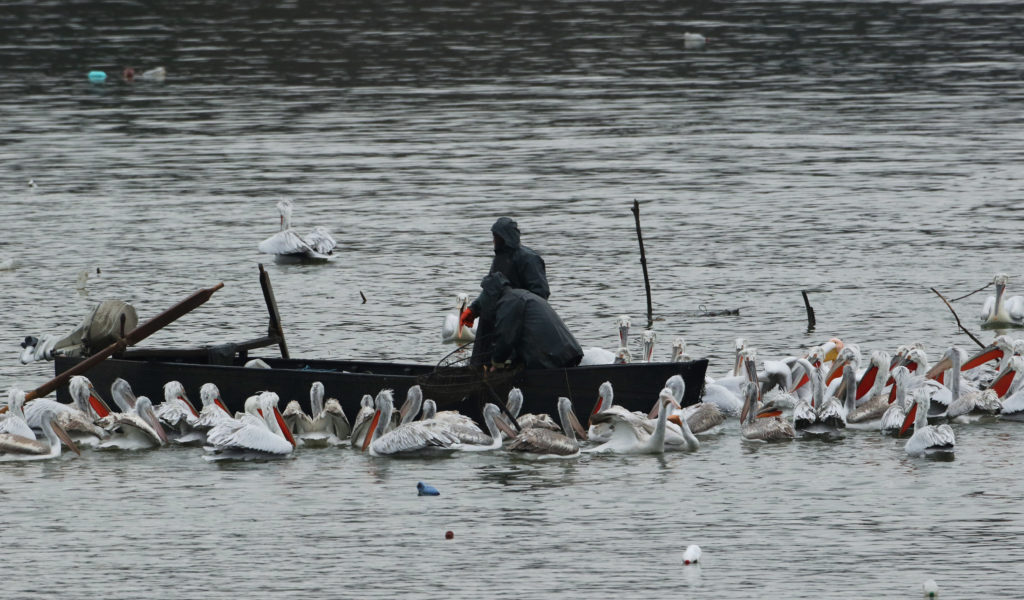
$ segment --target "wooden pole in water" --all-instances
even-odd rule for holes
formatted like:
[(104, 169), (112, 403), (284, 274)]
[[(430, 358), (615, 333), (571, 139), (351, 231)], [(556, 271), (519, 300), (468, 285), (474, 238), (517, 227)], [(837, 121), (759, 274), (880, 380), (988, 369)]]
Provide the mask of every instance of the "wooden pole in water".
[(631, 210), (634, 214), (636, 227), (640, 250), (640, 260), (642, 267), (644, 278), (647, 306), (647, 316), (648, 320), (647, 329), (653, 328), (653, 317), (651, 293), (648, 270), (647, 265), (640, 221), (638, 200), (634, 199), (634, 203)]
[(807, 292), (802, 290), (801, 292), (807, 313), (808, 323), (808, 332), (813, 331), (816, 325), (816, 320), (814, 311), (809, 301), (808, 297)]
[(276, 338), (282, 358), (286, 359), (290, 358), (284, 335), (279, 312), (276, 301), (270, 281), (269, 275), (265, 270), (263, 264), (259, 262), (260, 282), (261, 286), (269, 314), (268, 336)]

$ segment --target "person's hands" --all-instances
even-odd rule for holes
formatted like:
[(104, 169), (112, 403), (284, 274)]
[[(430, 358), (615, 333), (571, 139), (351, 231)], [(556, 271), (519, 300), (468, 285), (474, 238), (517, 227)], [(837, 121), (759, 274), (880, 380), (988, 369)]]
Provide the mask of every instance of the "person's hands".
[(460, 318), (460, 326), (472, 328), (475, 316), (470, 308), (465, 308), (462, 312)]

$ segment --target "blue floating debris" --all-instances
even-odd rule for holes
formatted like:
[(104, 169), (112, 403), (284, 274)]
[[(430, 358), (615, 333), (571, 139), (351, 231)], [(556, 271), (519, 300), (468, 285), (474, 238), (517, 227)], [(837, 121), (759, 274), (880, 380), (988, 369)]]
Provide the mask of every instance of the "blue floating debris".
[(417, 482), (418, 495), (421, 496), (427, 495), (432, 496), (437, 496), (441, 493), (435, 488), (422, 482)]
[(103, 71), (91, 71), (88, 73), (88, 77), (91, 82), (98, 83), (104, 82), (107, 78), (107, 74)]

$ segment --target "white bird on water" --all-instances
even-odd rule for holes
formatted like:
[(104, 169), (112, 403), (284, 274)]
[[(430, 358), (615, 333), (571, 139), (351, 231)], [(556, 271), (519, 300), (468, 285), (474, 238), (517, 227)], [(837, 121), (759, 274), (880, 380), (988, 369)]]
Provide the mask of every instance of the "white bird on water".
[(0, 461), (11, 461), (42, 460), (56, 458), (61, 455), (62, 443), (66, 445), (74, 452), (80, 456), (80, 452), (63, 428), (57, 422), (60, 413), (51, 406), (43, 409), (40, 415), (41, 428), (46, 441), (11, 433), (0, 433)]
[(442, 343), (466, 344), (475, 340), (476, 326), (479, 321), (475, 321), (473, 328), (462, 326), (460, 323), (461, 312), (469, 306), (469, 298), (467, 293), (457, 293), (455, 312), (446, 315), (442, 326)]
[(323, 262), (329, 260), (337, 243), (326, 228), (320, 226), (314, 227), (312, 231), (304, 237), (298, 234), (291, 226), (292, 204), (289, 200), (282, 200), (277, 203), (277, 207), (280, 214), (280, 231), (258, 244), (258, 249), (262, 252), (275, 255), (275, 262)]
[(278, 408), (279, 396), (273, 392), (263, 392), (256, 396), (252, 396), (245, 401), (245, 411), (237, 420), (225, 421), (209, 431), (207, 438), (211, 453), (204, 456), (205, 460), (238, 459), (284, 458), (291, 454), (296, 444), (294, 438), (288, 429)]
[(1003, 272), (994, 277), (993, 282), (996, 288), (995, 295), (987, 298), (983, 306), (981, 314), (981, 322), (988, 327), (1009, 326), (1019, 326), (1024, 325), (1024, 296), (1015, 296), (1003, 299), (1009, 276)]

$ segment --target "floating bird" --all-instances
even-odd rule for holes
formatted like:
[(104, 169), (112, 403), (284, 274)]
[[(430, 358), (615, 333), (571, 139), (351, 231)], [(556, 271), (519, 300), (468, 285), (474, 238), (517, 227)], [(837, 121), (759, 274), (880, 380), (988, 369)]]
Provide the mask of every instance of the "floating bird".
[[(694, 434), (703, 434), (711, 432), (724, 423), (726, 417), (717, 404), (707, 402), (701, 401), (675, 412), (679, 417), (685, 419), (690, 430)], [(665, 387), (671, 390), (677, 405), (681, 405), (685, 392), (685, 383), (680, 375), (673, 375), (666, 382)]]
[(413, 421), (402, 424), (384, 434), (382, 424), (389, 422), (394, 410), (391, 390), (383, 390), (375, 400), (375, 412), (368, 431), (361, 447), (363, 451), (369, 450), (370, 456), (385, 456), (401, 454), (415, 454), (457, 450), (461, 446), (458, 438), (437, 422), (428, 424), (421, 421)]
[(245, 403), (245, 412), (236, 420), (226, 421), (210, 430), (207, 437), (209, 454), (204, 456), (205, 460), (285, 458), (291, 454), (296, 445), (295, 439), (288, 429), (278, 408), (279, 396), (273, 392), (262, 392), (258, 395), (249, 397)]
[(513, 387), (508, 394), (506, 404), (506, 410), (514, 417), (522, 430), (535, 428), (546, 429), (553, 431), (560, 431), (561, 427), (546, 413), (537, 414), (529, 413), (520, 415), (524, 400), (523, 395), (520, 389)]
[(25, 397), (25, 391), (16, 388), (10, 390), (7, 405), (10, 411), (0, 416), (0, 434), (9, 434), (16, 435), (33, 440), (37, 438), (32, 428), (27, 423), (24, 411)]
[(927, 390), (920, 387), (914, 390), (914, 401), (904, 420), (900, 435), (913, 425), (914, 433), (904, 446), (907, 454), (914, 456), (950, 455), (955, 451), (955, 436), (950, 426), (945, 424), (934, 426), (927, 424), (929, 406), (931, 399)]
[(469, 296), (465, 293), (457, 293), (455, 312), (446, 315), (442, 326), (442, 343), (466, 344), (475, 340), (475, 337), (477, 321), (471, 329), (460, 324), (460, 317), (463, 311), (469, 304)]
[(666, 425), (671, 406), (678, 406), (671, 390), (665, 387), (659, 395), (658, 404), (659, 408), (657, 421), (651, 432), (642, 423), (614, 411), (603, 411), (591, 416), (591, 422), (597, 424), (608, 422), (612, 428), (612, 434), (606, 442), (587, 452), (607, 452), (637, 454), (662, 454), (665, 450)]
[(745, 439), (769, 442), (793, 440), (795, 436), (795, 431), (792, 423), (781, 418), (781, 410), (771, 406), (767, 406), (762, 409), (757, 406), (758, 400), (758, 392), (756, 384), (748, 382), (744, 388), (745, 403), (740, 415), (741, 425), (741, 434)]
[(993, 279), (996, 289), (994, 296), (989, 296), (984, 303), (980, 316), (983, 326), (994, 328), (1001, 326), (1024, 326), (1024, 296), (1015, 296), (1008, 298), (1004, 298), (1005, 291), (1009, 276), (1004, 273), (999, 273)]
[(316, 447), (325, 447), (329, 445), (337, 445), (348, 438), (351, 432), (351, 427), (347, 418), (337, 399), (332, 398), (324, 401), (325, 390), (323, 384), (318, 381), (312, 384), (310, 390), (310, 398), (311, 414), (306, 416), (297, 401), (290, 401), (282, 415), (290, 430), (305, 446)]
[(336, 245), (336, 241), (326, 229), (320, 226), (314, 227), (312, 231), (304, 237), (299, 235), (291, 226), (292, 204), (289, 200), (282, 200), (277, 203), (277, 207), (280, 214), (280, 231), (259, 244), (258, 249), (262, 252), (275, 255), (276, 262), (299, 262), (306, 261), (321, 262), (329, 260)]
[(39, 414), (42, 432), (47, 441), (35, 439), (12, 433), (0, 433), (0, 461), (13, 461), (42, 460), (60, 457), (63, 444), (80, 456), (80, 452), (65, 430), (58, 424), (59, 412), (51, 406), (42, 409)]
[(540, 458), (569, 458), (579, 456), (580, 448), (576, 435), (586, 440), (587, 435), (573, 412), (572, 400), (561, 396), (558, 401), (558, 411), (562, 425), (562, 433), (554, 432), (547, 429), (525, 428), (508, 444), (508, 451), (530, 455)]
[(689, 545), (684, 552), (683, 557), (683, 564), (685, 565), (698, 564), (702, 556), (702, 551), (700, 547), (694, 544), (695, 545)]
[(155, 448), (165, 445), (168, 441), (168, 437), (148, 397), (142, 396), (135, 399), (134, 407), (130, 411), (119, 413), (112, 413), (105, 419), (108, 421), (107, 430), (117, 433), (99, 444), (97, 448), (106, 449), (137, 450)]
[(614, 352), (598, 347), (592, 347), (584, 348), (580, 366), (611, 364), (625, 364), (630, 362), (630, 355), (627, 346), (630, 323), (630, 318), (626, 315), (622, 315), (618, 317), (616, 322), (618, 330), (619, 342), (619, 348)]
[(672, 354), (669, 362), (687, 362), (692, 360), (692, 357), (686, 353), (686, 344), (684, 338), (678, 337), (673, 341), (672, 348)]

